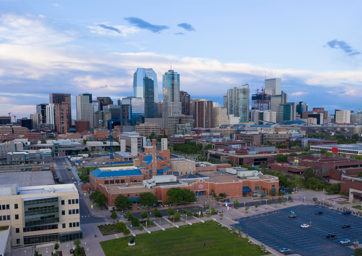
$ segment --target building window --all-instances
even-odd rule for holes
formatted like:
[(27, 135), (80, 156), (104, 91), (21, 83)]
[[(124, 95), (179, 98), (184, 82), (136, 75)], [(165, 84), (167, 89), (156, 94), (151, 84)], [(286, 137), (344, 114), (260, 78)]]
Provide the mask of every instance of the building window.
[(69, 223), (69, 227), (71, 228), (72, 227), (72, 223)]
[(63, 200), (61, 200), (61, 205), (64, 205), (65, 203), (65, 201)]
[(20, 229), (19, 231), (19, 228), (16, 228), (16, 233), (19, 233)]
[(110, 184), (114, 184), (114, 180), (112, 180), (111, 179)]
[(69, 198), (68, 203), (69, 204), (71, 204), (71, 200)]
[[(5, 216), (7, 217), (7, 220), (10, 220), (10, 215)], [(17, 216), (19, 215), (15, 215), (15, 217)]]
[(17, 220), (19, 219), (19, 215), (17, 213), (15, 216), (16, 221)]
[(20, 244), (20, 239), (17, 239), (16, 242), (18, 244)]
[(103, 183), (105, 184), (109, 184), (109, 181), (107, 180)]
[(126, 181), (122, 180), (121, 179), (121, 183), (124, 183)]
[(80, 203), (79, 202), (79, 200), (78, 199), (74, 199), (76, 200), (76, 204)]
[(70, 211), (69, 209), (68, 214), (71, 215), (71, 210)]
[(119, 180), (116, 180), (116, 184), (119, 184)]
[(14, 204), (14, 208), (17, 209), (18, 209), (18, 204)]
[(10, 209), (10, 205), (8, 203), (6, 206), (7, 211), (8, 210)]
[(65, 215), (65, 210), (62, 210), (62, 215)]
[(62, 225), (62, 228), (66, 228), (66, 224), (64, 222)]

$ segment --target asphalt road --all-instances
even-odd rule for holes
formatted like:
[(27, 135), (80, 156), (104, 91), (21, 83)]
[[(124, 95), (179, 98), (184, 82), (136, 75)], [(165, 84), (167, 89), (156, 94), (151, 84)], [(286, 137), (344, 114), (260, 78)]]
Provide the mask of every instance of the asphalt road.
[[(59, 181), (66, 184), (70, 183), (74, 183), (75, 179), (76, 180), (71, 171), (68, 171), (68, 163), (66, 158), (56, 158), (55, 161), (55, 171), (58, 178), (59, 176)], [(79, 199), (80, 215), (81, 224), (93, 223), (102, 222), (104, 221), (104, 218), (94, 217), (89, 210), (85, 202), (82, 194), (80, 193)], [(81, 191), (79, 187), (78, 186), (78, 191)]]

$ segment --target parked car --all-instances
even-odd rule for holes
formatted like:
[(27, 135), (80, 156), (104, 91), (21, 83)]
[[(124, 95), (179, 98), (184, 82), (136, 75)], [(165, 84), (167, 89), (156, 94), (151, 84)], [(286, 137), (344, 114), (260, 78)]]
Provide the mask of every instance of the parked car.
[(287, 254), (291, 253), (291, 249), (289, 248), (280, 248), (279, 251), (280, 253)]
[(342, 245), (349, 245), (351, 241), (350, 240), (345, 238), (345, 239), (340, 240), (339, 243)]
[(314, 214), (317, 215), (322, 215), (324, 213), (322, 211), (318, 211)]
[(351, 228), (351, 225), (347, 224), (345, 224), (342, 226), (342, 230), (343, 229)]
[(350, 215), (351, 213), (351, 211), (347, 211), (349, 210), (345, 211), (344, 210), (343, 215)]
[(336, 238), (336, 235), (331, 233), (328, 233), (326, 236), (327, 239), (332, 239)]
[(310, 228), (310, 225), (308, 224), (304, 224), (306, 223), (300, 225), (300, 227), (304, 229)]

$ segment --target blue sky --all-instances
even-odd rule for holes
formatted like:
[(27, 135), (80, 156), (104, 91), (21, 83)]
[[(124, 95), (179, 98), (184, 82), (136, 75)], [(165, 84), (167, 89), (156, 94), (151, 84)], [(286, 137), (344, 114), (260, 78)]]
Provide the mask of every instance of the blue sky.
[(288, 93), (290, 101), (307, 101), (311, 107), (322, 106), (333, 112), (334, 108), (357, 110), (362, 106), (362, 42), (360, 13), (362, 2), (356, 1), (256, 1), (85, 1), (33, 1), (0, 0), (0, 115), (11, 112), (19, 116), (26, 116), (35, 111), (35, 104), (48, 102), (50, 92), (67, 92), (74, 96), (87, 91), (97, 96), (110, 96), (114, 99), (132, 94), (132, 76), (137, 67), (151, 67), (157, 72), (161, 92), (161, 75), (171, 67), (181, 74), (181, 89), (187, 91), (194, 97), (208, 98), (220, 102), (227, 89), (248, 82), (253, 93), (264, 85), (264, 78), (281, 77), (283, 90)]

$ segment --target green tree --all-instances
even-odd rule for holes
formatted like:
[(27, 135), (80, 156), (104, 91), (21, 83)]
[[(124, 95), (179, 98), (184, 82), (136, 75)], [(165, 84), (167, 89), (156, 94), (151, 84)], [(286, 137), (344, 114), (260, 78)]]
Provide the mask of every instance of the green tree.
[(335, 184), (331, 185), (326, 188), (326, 192), (329, 194), (338, 194), (340, 191), (340, 184)]
[(141, 193), (139, 199), (139, 201), (138, 201), (141, 205), (146, 206), (152, 206), (156, 204), (157, 204), (157, 197), (153, 194), (149, 192), (144, 192), (146, 193)]
[(288, 155), (278, 154), (277, 154), (275, 158), (277, 162), (281, 163), (282, 162), (288, 162)]
[(236, 200), (234, 203), (234, 207), (238, 208), (240, 205), (240, 203)]
[(359, 172), (359, 173), (357, 177), (362, 177), (362, 172)]
[(274, 190), (270, 190), (269, 194), (272, 196), (275, 196), (276, 195), (276, 191)]
[(36, 250), (34, 252), (34, 256), (40, 256), (39, 252)]
[(55, 250), (59, 249), (59, 243), (55, 243), (54, 248)]
[(305, 181), (306, 181), (310, 178), (315, 177), (315, 175), (312, 168), (308, 168), (303, 174)]
[(116, 211), (112, 211), (111, 216), (112, 219), (117, 219), (118, 216), (117, 215)]
[(115, 205), (118, 210), (124, 210), (128, 209), (132, 206), (132, 202), (129, 198), (122, 195), (118, 195), (115, 200)]
[(160, 217), (158, 218), (162, 217), (162, 213), (156, 208), (154, 210), (154, 216), (156, 217)]
[(148, 217), (148, 213), (146, 212), (142, 212), (141, 215), (142, 218), (145, 219)]
[(362, 248), (356, 248), (354, 251), (354, 255), (357, 256), (362, 256)]
[(180, 220), (181, 215), (179, 214), (181, 213), (176, 212), (175, 214), (174, 212), (173, 219), (175, 222)]
[(133, 216), (131, 220), (131, 222), (132, 226), (137, 227), (140, 225), (140, 222), (138, 218), (134, 216)]
[(91, 200), (100, 207), (106, 206), (105, 205), (107, 201), (107, 198), (103, 193), (98, 190), (97, 190), (90, 195), (90, 200)]
[(173, 215), (174, 214), (174, 210), (172, 208), (168, 208), (168, 213), (169, 215)]
[(125, 223), (123, 222), (117, 222), (116, 227), (117, 231), (121, 232), (125, 232), (123, 231), (127, 228)]
[(172, 188), (167, 191), (168, 201), (169, 201), (176, 204), (182, 202), (192, 202), (196, 201), (196, 198), (194, 192), (187, 189), (173, 188)]

